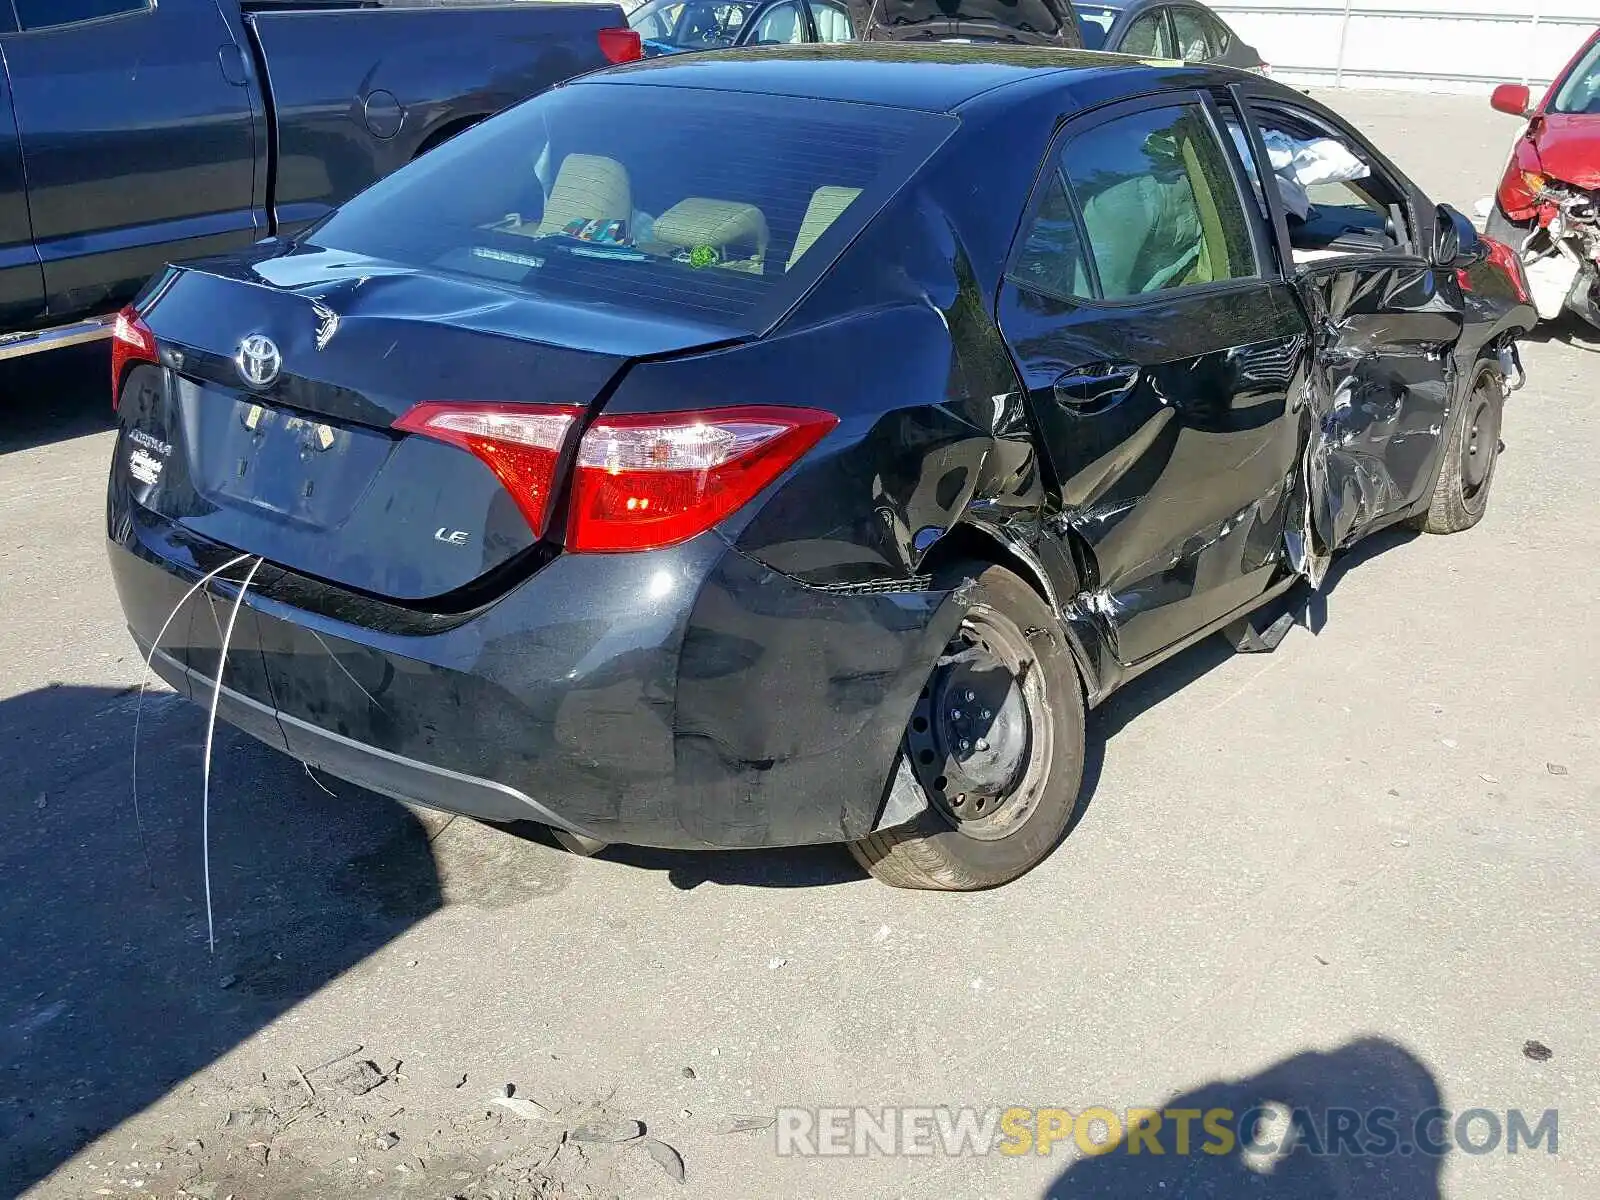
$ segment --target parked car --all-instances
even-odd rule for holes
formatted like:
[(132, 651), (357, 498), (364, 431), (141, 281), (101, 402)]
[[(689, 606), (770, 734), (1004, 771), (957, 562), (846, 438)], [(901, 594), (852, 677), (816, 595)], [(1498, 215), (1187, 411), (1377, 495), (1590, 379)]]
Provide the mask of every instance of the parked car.
[(1539, 317), (1550, 320), (1567, 310), (1600, 328), (1600, 217), (1595, 204), (1600, 192), (1600, 33), (1598, 29), (1584, 44), (1535, 105), (1527, 85), (1507, 83), (1494, 89), (1492, 106), (1525, 122), (1512, 148), (1504, 174), (1487, 208), (1486, 234), (1515, 248), (1522, 255)]
[(262, 237), (301, 230), (376, 179), (482, 118), (577, 73), (639, 56), (638, 40), (612, 2), (454, 7), (260, 0), (15, 0), (0, 12), (0, 359), (108, 336), (111, 315), (170, 260), (241, 248)]
[(849, 6), (841, 0), (648, 0), (629, 15), (629, 26), (641, 36), (645, 56), (752, 45), (851, 41), (855, 35)]
[(1270, 70), (1260, 54), (1236, 35), (1217, 14), (1199, 3), (1169, 3), (1164, 0), (1113, 0), (1074, 5), (1086, 48), (1156, 58), (1216, 63), (1265, 74)]
[(854, 25), (861, 40), (880, 41), (1009, 43), (1065, 49), (1082, 48), (1083, 42), (1069, 0), (853, 0)]
[(898, 40), (968, 42), (987, 41), (1075, 48), (1083, 44), (1067, 0), (1024, 0), (1020, 3), (994, 0), (648, 0), (629, 17), (630, 25), (641, 36), (646, 57), (682, 52), (758, 45)]
[(167, 270), (120, 319), (113, 366), (120, 425), (108, 485), (109, 559), (129, 629), (162, 678), (271, 746), (376, 791), (495, 821), (540, 821), (571, 846), (751, 847), (844, 841), (873, 874), (895, 885), (969, 890), (1010, 881), (1046, 856), (1066, 831), (1083, 783), (1087, 713), (1128, 680), (1215, 630), (1262, 649), (1286, 627), (1270, 605), (1362, 536), (1400, 521), (1440, 534), (1473, 526), (1489, 503), (1506, 377), (1534, 312), (1516, 299), (1516, 261), (1490, 262), (1466, 218), (1434, 203), (1352, 128), (1305, 94), (1236, 72), (1013, 47), (856, 44), (659, 58), (582, 78), (491, 119), (369, 189), (301, 238)]

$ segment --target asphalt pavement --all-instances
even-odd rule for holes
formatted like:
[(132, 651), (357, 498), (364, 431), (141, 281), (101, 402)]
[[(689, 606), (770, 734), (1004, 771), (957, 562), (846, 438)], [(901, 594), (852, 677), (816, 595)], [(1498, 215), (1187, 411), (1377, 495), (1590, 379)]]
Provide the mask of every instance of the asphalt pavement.
[[(210, 825), (217, 946), (207, 953), (201, 862), (202, 713), (158, 686), (139, 701), (140, 666), (123, 626), (103, 554), (103, 482), (112, 443), (102, 348), (0, 367), (0, 1195), (1558, 1199), (1600, 1196), (1600, 338), (1563, 324), (1525, 350), (1530, 385), (1511, 400), (1487, 519), (1454, 538), (1384, 535), (1339, 562), (1325, 587), (1316, 629), (1295, 628), (1274, 654), (1237, 657), (1212, 641), (1121, 692), (1101, 714), (1091, 756), (1099, 787), (1073, 837), (1048, 862), (1012, 886), (978, 896), (896, 892), (865, 879), (841, 848), (714, 855), (618, 850), (574, 858), (537, 839), (416, 812), (331, 779), (219, 730)], [(1506, 1135), (1555, 1109), (1557, 1139), (1508, 1154), (1508, 1136), (1483, 1153), (1084, 1154), (1069, 1136), (1051, 1154), (779, 1155), (789, 1106), (1394, 1110), (1402, 1127), (1436, 1109), (1486, 1111)], [(1484, 99), (1355, 93), (1326, 95), (1436, 197), (1470, 211), (1491, 188), (1515, 130)], [(681, 1157), (687, 1181), (622, 1120), (637, 1120)], [(1473, 1115), (1465, 1131), (1477, 1148), (1489, 1144), (1489, 1118)], [(138, 822), (130, 779), (138, 713)]]

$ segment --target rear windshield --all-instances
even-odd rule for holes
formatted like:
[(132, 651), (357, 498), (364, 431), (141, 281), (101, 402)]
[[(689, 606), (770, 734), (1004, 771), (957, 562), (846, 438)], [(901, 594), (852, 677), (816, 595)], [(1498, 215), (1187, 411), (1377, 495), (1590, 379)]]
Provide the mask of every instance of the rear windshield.
[(555, 88), (465, 133), (353, 199), (302, 239), (310, 244), (477, 279), (564, 303), (664, 315), (754, 333), (769, 327), (830, 266), (849, 242), (955, 128), (955, 118), (870, 105), (648, 85), (592, 83)]

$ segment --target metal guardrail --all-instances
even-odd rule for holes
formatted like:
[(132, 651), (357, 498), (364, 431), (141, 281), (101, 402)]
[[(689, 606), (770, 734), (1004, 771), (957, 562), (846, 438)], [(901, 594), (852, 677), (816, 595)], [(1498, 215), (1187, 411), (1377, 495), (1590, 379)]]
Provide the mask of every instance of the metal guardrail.
[[(1494, 83), (1504, 81), (1506, 74), (1488, 75), (1432, 71), (1424, 69), (1404, 70), (1352, 67), (1345, 60), (1350, 23), (1356, 19), (1458, 20), (1525, 27), (1532, 37), (1540, 26), (1567, 26), (1593, 29), (1599, 22), (1595, 16), (1566, 13), (1540, 13), (1535, 0), (1532, 13), (1492, 12), (1456, 9), (1383, 8), (1358, 5), (1352, 0), (1340, 4), (1308, 5), (1293, 3), (1213, 3), (1209, 5), (1220, 14), (1335, 17), (1340, 19), (1337, 57), (1333, 65), (1303, 65), (1274, 61), (1273, 69), (1286, 73), (1333, 77), (1333, 86), (1340, 87), (1346, 74), (1377, 78), (1436, 80), (1441, 82)], [(1525, 66), (1520, 80), (1527, 85), (1547, 85), (1552, 79), (1532, 76)]]

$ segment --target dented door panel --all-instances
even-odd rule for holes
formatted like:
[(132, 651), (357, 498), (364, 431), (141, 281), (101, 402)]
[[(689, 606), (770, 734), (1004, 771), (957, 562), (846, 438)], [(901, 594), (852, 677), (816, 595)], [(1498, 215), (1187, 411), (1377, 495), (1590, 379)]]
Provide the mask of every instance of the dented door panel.
[[(1099, 583), (1085, 601), (1124, 664), (1136, 663), (1262, 594), (1282, 561), (1283, 532), (1292, 510), (1301, 434), (1289, 397), (1299, 395), (1309, 337), (1301, 309), (1287, 285), (1256, 282), (1237, 288), (1174, 295), (1135, 305), (1099, 306), (1067, 303), (1008, 282), (1002, 288), (1000, 321), (1019, 362), (1046, 450), (1060, 487), (1064, 525), (1088, 545)], [(1129, 368), (1118, 383), (1114, 368)], [(1105, 382), (1086, 389), (1084, 378)]]
[(1464, 327), (1461, 312), (1438, 291), (1434, 270), (1417, 262), (1377, 263), (1368, 261), (1346, 267), (1324, 268), (1303, 274), (1298, 285), (1312, 321), (1316, 343), (1313, 368), (1307, 382), (1311, 422), (1306, 467), (1311, 526), (1317, 548), (1323, 555), (1345, 546), (1380, 522), (1418, 503), (1432, 484), (1459, 377), (1452, 353)]

